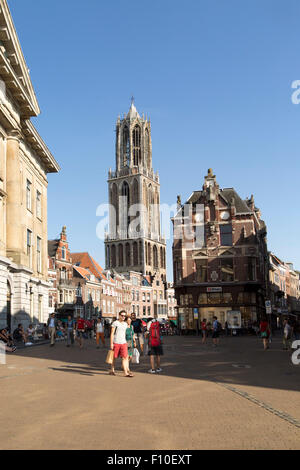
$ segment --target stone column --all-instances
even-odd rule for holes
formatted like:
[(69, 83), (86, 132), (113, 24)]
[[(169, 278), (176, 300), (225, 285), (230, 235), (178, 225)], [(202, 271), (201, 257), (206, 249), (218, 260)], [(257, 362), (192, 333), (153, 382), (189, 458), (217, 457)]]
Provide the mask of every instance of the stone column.
[[(19, 152), (20, 140), (20, 133), (14, 130), (7, 138), (7, 220), (6, 228), (7, 240), (7, 252), (8, 256), (13, 258), (16, 263), (20, 263), (23, 245), (22, 228), (22, 191), (26, 191), (26, 188), (23, 188), (23, 184), (21, 176)], [(26, 200), (26, 193), (25, 195), (25, 202)]]

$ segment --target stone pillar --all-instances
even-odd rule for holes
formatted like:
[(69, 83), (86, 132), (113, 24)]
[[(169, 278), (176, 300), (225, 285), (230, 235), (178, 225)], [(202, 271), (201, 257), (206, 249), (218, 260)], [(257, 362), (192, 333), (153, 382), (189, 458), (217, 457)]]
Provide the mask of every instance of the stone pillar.
[(47, 281), (48, 275), (48, 227), (47, 220), (48, 222), (47, 205), (47, 186), (45, 186), (42, 191), (42, 227), (43, 231), (42, 236), (43, 242), (42, 253), (42, 267), (43, 279)]
[[(7, 220), (6, 228), (7, 240), (7, 255), (12, 258), (16, 263), (20, 263), (23, 243), (22, 230), (22, 209), (21, 205), (22, 201), (22, 192), (27, 190), (23, 186), (20, 169), (19, 149), (20, 143), (20, 136), (18, 132), (14, 131), (7, 139)], [(25, 205), (26, 203), (26, 192), (25, 194)]]

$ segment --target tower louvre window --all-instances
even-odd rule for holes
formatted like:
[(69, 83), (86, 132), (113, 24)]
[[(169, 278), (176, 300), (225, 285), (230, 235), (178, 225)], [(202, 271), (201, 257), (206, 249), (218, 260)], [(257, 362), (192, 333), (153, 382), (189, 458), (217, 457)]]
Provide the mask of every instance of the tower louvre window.
[(134, 166), (138, 166), (140, 164), (141, 160), (141, 130), (139, 126), (137, 125), (136, 125), (133, 131), (133, 162)]
[(130, 223), (130, 216), (128, 215), (130, 206), (130, 191), (128, 183), (126, 181), (123, 183), (122, 190), (122, 209), (121, 209), (123, 216), (124, 220), (123, 221), (124, 225), (123, 228), (126, 232), (126, 236), (128, 236), (128, 230)]
[(127, 127), (125, 127), (123, 133), (123, 166), (130, 166), (130, 140), (129, 131)]
[(145, 134), (145, 155), (146, 165), (149, 171), (151, 169), (151, 165), (150, 150), (150, 138), (148, 129), (146, 129)]

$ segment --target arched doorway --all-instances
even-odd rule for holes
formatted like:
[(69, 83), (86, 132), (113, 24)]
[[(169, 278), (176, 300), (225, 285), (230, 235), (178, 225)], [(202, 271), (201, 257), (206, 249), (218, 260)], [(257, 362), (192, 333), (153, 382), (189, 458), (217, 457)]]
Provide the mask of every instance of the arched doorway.
[(6, 317), (6, 321), (7, 325), (5, 326), (8, 326), (11, 331), (11, 321), (12, 317), (11, 312), (11, 297), (12, 299), (11, 288), (10, 284), (7, 280), (7, 306)]

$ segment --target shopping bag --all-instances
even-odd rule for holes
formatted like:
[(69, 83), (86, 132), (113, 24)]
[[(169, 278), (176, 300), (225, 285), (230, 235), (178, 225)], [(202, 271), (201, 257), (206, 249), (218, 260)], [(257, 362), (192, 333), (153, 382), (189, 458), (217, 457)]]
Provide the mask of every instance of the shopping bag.
[(134, 348), (132, 358), (132, 363), (135, 364), (139, 364), (140, 354), (138, 350), (139, 349)]
[(107, 354), (106, 361), (107, 364), (112, 364), (113, 362), (114, 356), (114, 352), (113, 350), (109, 350)]
[(144, 345), (144, 351), (143, 351), (145, 356), (148, 355), (149, 348), (148, 343), (148, 341), (146, 341)]

